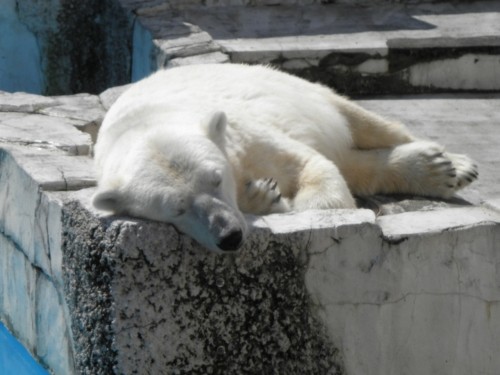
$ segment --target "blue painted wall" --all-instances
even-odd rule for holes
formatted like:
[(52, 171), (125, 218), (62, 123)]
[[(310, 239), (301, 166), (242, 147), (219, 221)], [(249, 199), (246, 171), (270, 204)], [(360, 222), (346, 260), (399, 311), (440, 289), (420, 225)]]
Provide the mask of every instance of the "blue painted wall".
[(5, 327), (5, 326), (0, 323), (0, 375), (49, 375), (49, 373), (45, 370), (33, 359), (29, 353), (10, 333)]
[(29, 31), (27, 27), (20, 22), (17, 17), (14, 0), (0, 0), (0, 90), (7, 91), (21, 91), (38, 94), (44, 92), (44, 80), (41, 68), (41, 59), (38, 43), (34, 35)]

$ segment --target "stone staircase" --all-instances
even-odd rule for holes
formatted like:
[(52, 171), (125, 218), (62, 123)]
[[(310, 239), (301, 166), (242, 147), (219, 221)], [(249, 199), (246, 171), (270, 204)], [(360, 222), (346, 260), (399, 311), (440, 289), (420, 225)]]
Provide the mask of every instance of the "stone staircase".
[[(332, 85), (370, 110), (404, 121), (417, 135), (446, 144), (451, 151), (468, 153), (479, 163), (480, 179), (450, 201), (436, 201), (418, 197), (374, 197), (363, 203), (372, 209), (309, 212), (247, 219), (254, 229), (246, 246), (235, 256), (218, 256), (207, 252), (168, 225), (123, 217), (102, 217), (89, 205), (95, 183), (90, 152), (105, 111), (126, 87), (111, 88), (102, 93), (53, 96), (0, 92), (0, 318), (44, 366), (56, 374), (369, 374), (495, 374), (500, 366), (497, 351), (500, 334), (500, 283), (498, 277), (500, 246), (500, 133), (500, 5), (494, 1), (433, 2), (274, 0), (124, 0), (107, 2), (102, 15), (88, 22), (101, 22), (120, 6), (120, 33), (109, 35), (130, 35), (130, 41), (114, 45), (127, 60), (117, 65), (122, 73), (127, 66), (134, 81), (158, 69), (187, 64), (213, 62), (270, 63), (295, 74)], [(68, 19), (70, 5), (91, 14), (92, 2), (56, 2), (60, 10), (42, 13), (47, 20), (62, 10)], [(30, 0), (24, 0), (17, 9), (27, 11)], [(76, 66), (85, 66), (83, 54)], [(86, 73), (74, 71), (80, 81)]]

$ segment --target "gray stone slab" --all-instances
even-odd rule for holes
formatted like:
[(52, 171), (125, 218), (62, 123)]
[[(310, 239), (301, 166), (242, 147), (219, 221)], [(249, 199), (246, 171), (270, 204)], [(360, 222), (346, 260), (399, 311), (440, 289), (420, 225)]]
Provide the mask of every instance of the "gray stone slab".
[[(378, 245), (379, 238), (365, 234), (361, 238), (365, 245), (357, 246), (352, 237), (343, 239), (338, 246), (325, 247), (325, 251), (312, 257), (306, 275), (306, 283), (313, 299), (317, 301), (318, 311), (328, 331), (342, 343), (346, 374), (425, 374), (436, 373), (449, 375), (479, 373), (495, 373), (500, 363), (484, 352), (495, 346), (500, 332), (490, 319), (499, 313), (498, 263), (500, 232), (498, 223), (478, 222), (470, 226), (447, 229), (439, 233), (421, 232), (405, 238), (386, 238)], [(408, 213), (408, 219), (401, 223), (410, 227), (413, 220)]]
[(88, 156), (73, 156), (60, 152), (41, 149), (0, 144), (2, 153), (13, 166), (27, 175), (44, 191), (60, 191), (77, 190), (91, 186), (95, 186), (96, 182), (93, 170), (93, 160)]
[(203, 32), (199, 26), (191, 24), (178, 17), (169, 9), (167, 10), (156, 10), (153, 12), (149, 13), (144, 10), (139, 10), (138, 12), (141, 24), (151, 32), (155, 37), (164, 39), (173, 38), (186, 37), (194, 33), (198, 33)]
[(184, 65), (199, 64), (227, 63), (231, 62), (226, 54), (216, 51), (218, 52), (214, 52), (203, 54), (187, 57), (182, 57), (176, 58), (169, 60), (166, 67), (168, 68), (180, 66)]
[(85, 94), (77, 94), (75, 95), (49, 97), (57, 101), (54, 105), (42, 109), (37, 112), (55, 117), (60, 117), (64, 118), (81, 120), (87, 122), (95, 122), (100, 121), (104, 117), (105, 111), (101, 104), (99, 97), (95, 95)]
[(183, 37), (174, 39), (155, 39), (154, 43), (157, 49), (157, 61), (160, 67), (166, 67), (169, 61), (170, 60), (176, 58), (182, 58), (215, 52), (220, 50), (220, 46), (214, 43), (210, 35), (204, 32), (191, 34), (187, 37)]
[(264, 48), (271, 45), (279, 51), (308, 51), (314, 48), (321, 50), (327, 49), (327, 44), (330, 51), (365, 50), (369, 51), (378, 46), (398, 48), (448, 47), (473, 46), (498, 46), (500, 42), (495, 36), (500, 32), (499, 4), (483, 1), (471, 4), (463, 3), (446, 3), (403, 6), (399, 5), (379, 5), (371, 7), (329, 6), (294, 7), (218, 8), (207, 11), (200, 8), (186, 10), (183, 14), (185, 20), (198, 25), (226, 48), (235, 53), (242, 51), (258, 51), (261, 43)]
[(90, 151), (91, 139), (90, 135), (77, 130), (77, 126), (83, 126), (84, 122), (79, 120), (35, 114), (0, 112), (0, 142), (31, 146), (37, 148), (41, 148), (62, 150), (72, 155), (88, 155)]
[(89, 134), (93, 143), (96, 141), (98, 129), (105, 115), (105, 109), (101, 102), (99, 97), (95, 95), (85, 94), (53, 97), (57, 101), (57, 105), (45, 108), (39, 111), (39, 113), (54, 117), (59, 117), (74, 121), (75, 128), (84, 133)]
[(43, 96), (25, 93), (8, 93), (0, 90), (0, 112), (13, 112), (32, 113), (48, 107), (50, 107), (56, 104), (56, 100), (52, 98)]
[(379, 217), (376, 222), (381, 228), (384, 236), (394, 241), (414, 235), (434, 233), (438, 233), (448, 230), (456, 230), (460, 228), (464, 228), (487, 223), (500, 223), (500, 215), (499, 213), (484, 207), (461, 207), (463, 208), (443, 209), (438, 211), (416, 212), (410, 212)]
[(55, 272), (60, 276), (60, 264), (55, 266), (59, 271), (54, 271), (51, 259), (57, 262), (58, 257), (52, 252), (60, 250), (60, 237), (50, 235), (54, 226), (57, 234), (57, 227), (60, 223), (60, 204), (58, 200), (51, 199), (43, 192), (76, 190), (95, 185), (95, 180), (92, 170), (92, 160), (87, 157), (68, 156), (61, 152), (42, 150), (10, 145), (2, 148), (0, 144), (0, 222), (1, 232), (18, 246), (35, 266), (45, 271), (46, 275), (51, 275)]
[(131, 86), (131, 84), (120, 86), (119, 86), (107, 89), (102, 93), (101, 93), (99, 97), (102, 104), (105, 109), (108, 110), (111, 106), (118, 98), (123, 92)]
[(494, 199), (488, 200), (485, 204), (485, 206), (498, 212), (500, 212), (500, 198), (496, 198)]
[[(22, 232), (31, 233), (34, 246), (34, 253), (29, 254), (30, 248), (22, 248), (26, 245), (20, 236), (12, 236), (9, 230), (13, 228), (6, 226), (3, 221), (0, 226), (0, 315), (2, 320), (31, 353), (54, 373), (67, 375), (74, 374), (73, 355), (73, 348), (70, 330), (71, 321), (64, 298), (61, 245), (62, 229), (61, 220), (62, 200), (53, 196), (49, 198), (46, 193), (41, 193), (34, 210), (25, 210), (22, 219)], [(5, 218), (2, 210), (1, 220)]]

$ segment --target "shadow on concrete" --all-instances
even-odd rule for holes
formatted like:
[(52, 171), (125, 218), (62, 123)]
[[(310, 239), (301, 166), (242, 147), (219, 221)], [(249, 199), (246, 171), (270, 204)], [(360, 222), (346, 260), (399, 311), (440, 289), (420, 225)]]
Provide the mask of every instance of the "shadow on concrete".
[(209, 33), (215, 40), (242, 38), (270, 38), (275, 37), (344, 34), (377, 31), (412, 30), (426, 30), (436, 28), (432, 24), (424, 22), (415, 18), (402, 6), (363, 8), (354, 8), (346, 6), (322, 6), (318, 5), (305, 7), (295, 6), (265, 7), (250, 7), (246, 8), (236, 7), (193, 8), (182, 11), (179, 15), (186, 21), (197, 25)]
[(448, 199), (442, 199), (403, 194), (393, 194), (391, 195), (376, 195), (365, 197), (356, 197), (356, 202), (358, 207), (373, 210), (377, 216), (379, 216), (417, 211), (432, 211), (447, 208), (451, 208), (473, 206), (473, 204), (457, 195)]

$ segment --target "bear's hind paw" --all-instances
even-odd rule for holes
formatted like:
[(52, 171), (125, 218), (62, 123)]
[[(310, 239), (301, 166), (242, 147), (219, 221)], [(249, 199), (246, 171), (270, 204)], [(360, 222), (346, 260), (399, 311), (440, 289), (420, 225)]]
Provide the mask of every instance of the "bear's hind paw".
[(453, 164), (454, 169), (456, 173), (455, 188), (456, 190), (461, 189), (468, 185), (478, 178), (478, 169), (477, 165), (473, 163), (471, 159), (465, 155), (457, 154), (445, 153), (446, 156)]
[(407, 193), (414, 193), (429, 196), (448, 198), (452, 196), (456, 191), (461, 189), (473, 182), (478, 176), (478, 172), (477, 167), (469, 157), (459, 154), (454, 154), (446, 152), (443, 147), (432, 142), (420, 141), (410, 143), (398, 146), (392, 151), (391, 160), (397, 171), (397, 176), (403, 176), (403, 185), (407, 185)]

